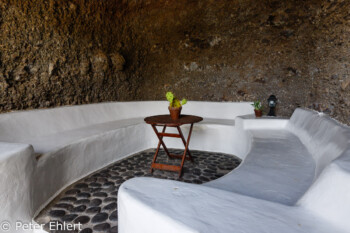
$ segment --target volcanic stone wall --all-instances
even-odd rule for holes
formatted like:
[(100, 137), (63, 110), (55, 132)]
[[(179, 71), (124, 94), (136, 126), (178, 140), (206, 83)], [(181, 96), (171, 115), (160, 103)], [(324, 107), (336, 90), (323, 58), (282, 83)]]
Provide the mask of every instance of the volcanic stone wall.
[(324, 112), (350, 125), (350, 49), (350, 1), (340, 0), (225, 0), (139, 0), (106, 0), (102, 1), (76, 0), (50, 0), (46, 1), (32, 0), (0, 0), (0, 111), (20, 109), (38, 108), (106, 101), (137, 100), (163, 100), (166, 91), (171, 90), (177, 95), (192, 100), (225, 101), (249, 101), (260, 100), (265, 103), (270, 94), (275, 94), (279, 100), (278, 114), (289, 116), (296, 107), (305, 107)]
[[(124, 28), (120, 19), (122, 14), (123, 6), (115, 1), (82, 1), (50, 0), (46, 1), (40, 0), (18, 0), (10, 1), (0, 0), (0, 107), (1, 111), (20, 109), (53, 107), (63, 105), (82, 104), (105, 101), (126, 100), (132, 100), (135, 96), (136, 90), (139, 84), (134, 76), (137, 61), (137, 54), (131, 40), (127, 40), (128, 44), (124, 46), (121, 37)], [(133, 36), (129, 32), (127, 36)]]

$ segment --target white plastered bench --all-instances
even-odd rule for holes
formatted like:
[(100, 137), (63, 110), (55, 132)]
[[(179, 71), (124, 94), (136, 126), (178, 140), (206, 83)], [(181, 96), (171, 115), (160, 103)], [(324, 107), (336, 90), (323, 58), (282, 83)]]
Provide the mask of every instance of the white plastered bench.
[(307, 110), (297, 109), (293, 114), (290, 120), (282, 121), (264, 119), (256, 120), (249, 117), (236, 117), (236, 128), (246, 143), (232, 142), (232, 146), (246, 148), (238, 151), (247, 152), (239, 155), (243, 160), (242, 164), (230, 173), (221, 178), (202, 185), (189, 184), (173, 181), (150, 178), (135, 178), (125, 182), (119, 189), (118, 199), (119, 233), (149, 233), (176, 233), (198, 232), (205, 233), (228, 233), (232, 232), (257, 233), (290, 233), (300, 232), (309, 233), (321, 233), (350, 232), (350, 129), (322, 114)]
[[(142, 102), (116, 102), (56, 108), (51, 109), (14, 112), (0, 115), (0, 209), (1, 207), (0, 222), (4, 220), (8, 221), (13, 225), (18, 221), (28, 223), (59, 193), (69, 185), (91, 173), (107, 165), (137, 152), (156, 147), (157, 139), (151, 127), (143, 122), (143, 118), (150, 115), (163, 114), (168, 114), (166, 101), (144, 101)], [(190, 101), (183, 109), (183, 113), (203, 116), (205, 120), (200, 124), (195, 125), (193, 133), (197, 136), (191, 140), (191, 148), (200, 150), (215, 151), (233, 154), (242, 153), (230, 147), (229, 142), (235, 137), (242, 141), (235, 132), (235, 119), (237, 115), (251, 114), (253, 110), (249, 103), (223, 103)], [(173, 148), (183, 148), (182, 141), (170, 140), (167, 144)], [(228, 146), (218, 147), (216, 142), (220, 140)], [(184, 126), (184, 134), (189, 130)], [(231, 136), (227, 137), (228, 132)]]

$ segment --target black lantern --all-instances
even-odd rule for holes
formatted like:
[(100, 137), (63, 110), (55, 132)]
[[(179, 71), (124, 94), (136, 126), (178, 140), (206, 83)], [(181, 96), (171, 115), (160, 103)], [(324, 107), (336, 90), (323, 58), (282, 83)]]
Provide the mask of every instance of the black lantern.
[(276, 99), (275, 95), (270, 95), (270, 97), (268, 99), (268, 105), (270, 108), (270, 112), (269, 110), (268, 116), (276, 116), (275, 112), (275, 108), (277, 103), (277, 97)]

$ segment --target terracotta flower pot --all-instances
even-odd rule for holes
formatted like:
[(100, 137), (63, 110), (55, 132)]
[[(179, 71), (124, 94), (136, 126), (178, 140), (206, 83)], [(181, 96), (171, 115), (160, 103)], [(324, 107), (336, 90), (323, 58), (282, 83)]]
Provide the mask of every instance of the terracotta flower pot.
[(254, 108), (255, 116), (258, 117), (262, 117), (262, 110), (255, 110)]
[(182, 108), (183, 107), (178, 108), (174, 107), (169, 107), (171, 106), (168, 107), (170, 114), (172, 120), (176, 120), (179, 119)]

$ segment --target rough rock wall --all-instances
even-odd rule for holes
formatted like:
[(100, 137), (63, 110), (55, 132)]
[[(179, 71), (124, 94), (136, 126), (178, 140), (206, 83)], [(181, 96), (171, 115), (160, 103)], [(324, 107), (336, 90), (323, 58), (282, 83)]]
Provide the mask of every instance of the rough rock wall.
[(350, 124), (350, 70), (350, 2), (343, 0), (234, 0), (230, 1), (216, 0), (157, 0), (127, 1), (107, 0), (103, 1), (65, 0), (48, 1), (0, 0), (0, 107), (2, 111), (14, 109), (46, 107), (68, 104), (76, 104), (114, 100), (153, 100), (164, 99), (165, 91), (172, 90), (176, 95), (193, 100), (226, 101), (246, 101), (261, 100), (265, 103), (269, 94), (275, 94), (279, 100), (278, 111), (280, 115), (290, 115), (296, 107), (306, 107), (325, 112), (345, 123)]
[[(80, 104), (105, 101), (126, 100), (133, 99), (135, 91), (138, 86), (136, 79), (132, 79), (135, 68), (128, 60), (135, 60), (135, 52), (128, 51), (129, 47), (122, 45), (121, 35), (124, 28), (120, 22), (122, 4), (115, 5), (113, 1), (68, 1), (16, 0), (10, 1), (0, 0), (0, 110), (5, 111), (17, 109), (40, 108), (51, 107), (63, 105)], [(132, 47), (132, 42), (128, 45)]]
[(198, 100), (229, 101), (245, 101), (262, 100), (265, 104), (269, 94), (275, 94), (280, 101), (278, 113), (287, 116), (291, 114), (296, 107), (306, 107), (325, 112), (346, 123), (350, 124), (350, 77), (349, 73), (350, 57), (350, 1), (334, 0), (301, 0), (259, 1), (255, 0), (207, 1), (177, 1), (158, 8), (149, 7), (147, 13), (139, 14), (133, 30), (144, 30), (143, 41), (147, 42), (142, 53), (146, 54), (143, 66), (139, 71), (143, 76), (143, 85), (138, 91), (138, 98), (161, 99), (167, 89), (172, 90), (181, 97)]

